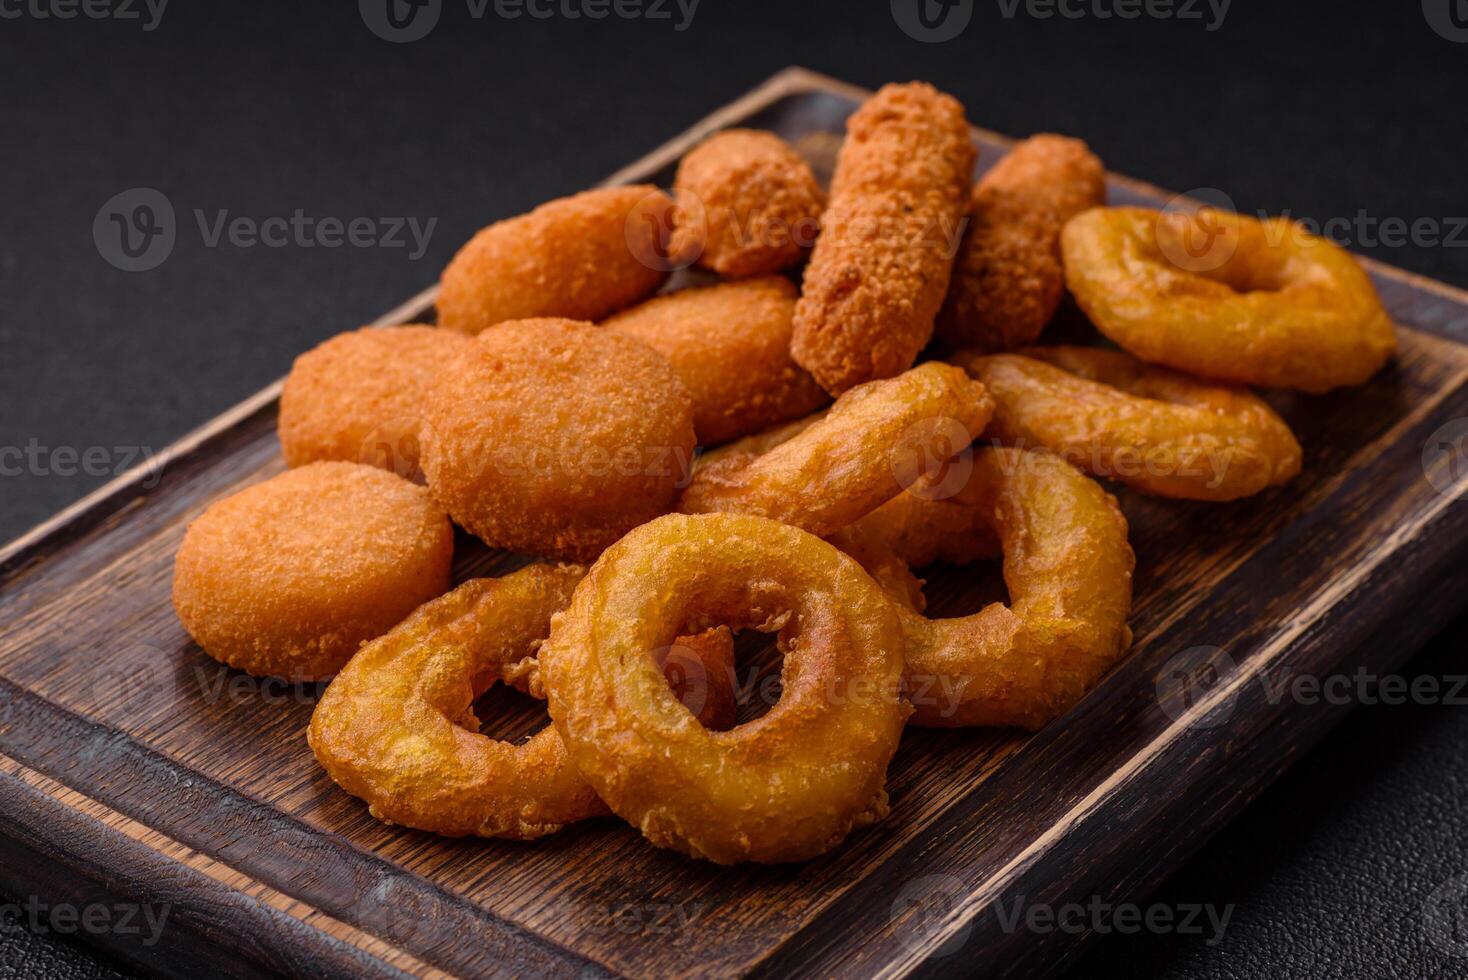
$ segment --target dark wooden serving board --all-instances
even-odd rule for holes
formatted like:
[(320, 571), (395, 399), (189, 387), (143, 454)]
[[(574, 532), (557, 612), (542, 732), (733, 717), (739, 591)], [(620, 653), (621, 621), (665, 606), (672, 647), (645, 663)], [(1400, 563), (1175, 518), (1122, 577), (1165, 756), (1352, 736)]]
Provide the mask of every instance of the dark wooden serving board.
[[(1305, 447), (1304, 473), (1286, 488), (1232, 505), (1186, 504), (1122, 494), (1137, 558), (1134, 650), (1074, 711), (1033, 737), (1004, 731), (909, 730), (890, 771), (892, 817), (804, 866), (720, 868), (655, 849), (616, 820), (593, 821), (536, 843), (443, 839), (378, 823), (318, 769), (302, 735), (317, 691), (264, 685), (215, 664), (191, 644), (169, 607), (171, 560), (187, 523), (214, 499), (282, 469), (275, 431), (276, 385), (172, 446), (162, 468), (130, 473), (0, 551), (0, 888), (52, 902), (128, 901), (170, 906), (161, 943), (143, 947), (132, 934), (100, 937), (138, 962), (177, 976), (208, 968), (243, 975), (524, 974), (897, 975), (945, 970), (1022, 975), (1059, 968), (1078, 952), (1084, 936), (1015, 929), (994, 903), (1022, 895), (1031, 903), (1137, 900), (1306, 748), (1347, 709), (1295, 703), (1274, 693), (1291, 676), (1394, 668), (1468, 598), (1468, 463), (1463, 428), (1441, 427), (1468, 414), (1468, 294), (1375, 263), (1368, 266), (1400, 329), (1401, 355), (1366, 387), (1326, 396), (1276, 399)], [(669, 182), (677, 157), (708, 131), (735, 123), (778, 130), (828, 172), (846, 115), (864, 92), (791, 69), (610, 179)], [(992, 569), (933, 572), (928, 590), (936, 613), (970, 612), (996, 585)], [(508, 701), (486, 731), (514, 739), (545, 719), (534, 703)], [(1166, 192), (1114, 177), (1112, 202), (1162, 202)], [(506, 558), (462, 546), (460, 576), (505, 566)], [(976, 131), (983, 168), (1002, 156), (1007, 139)], [(431, 292), (383, 318), (385, 324), (428, 315)]]

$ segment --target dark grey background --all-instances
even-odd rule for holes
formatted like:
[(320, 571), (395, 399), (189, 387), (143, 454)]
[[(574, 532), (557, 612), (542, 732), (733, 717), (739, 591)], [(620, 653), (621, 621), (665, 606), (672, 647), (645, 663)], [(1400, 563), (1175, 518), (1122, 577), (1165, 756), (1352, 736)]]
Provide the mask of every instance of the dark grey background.
[[(1241, 209), (1354, 219), (1348, 236), (1361, 252), (1468, 287), (1468, 249), (1420, 241), (1385, 245), (1356, 217), (1440, 220), (1468, 214), (1463, 187), (1468, 46), (1438, 34), (1449, 0), (1357, 4), (1234, 0), (1220, 24), (1204, 1), (1198, 18), (1101, 18), (1090, 0), (1070, 3), (1083, 17), (1036, 17), (1022, 0), (1010, 18), (1000, 0), (973, 0), (971, 24), (953, 41), (921, 44), (899, 29), (886, 0), (763, 3), (700, 0), (686, 29), (674, 0), (667, 19), (497, 17), (471, 18), (464, 0), (446, 0), (438, 27), (423, 41), (392, 45), (371, 34), (353, 3), (172, 2), (151, 32), (138, 20), (44, 17), (2, 0), (0, 27), (0, 449), (36, 447), (44, 464), (0, 477), (0, 538), (10, 538), (99, 484), (140, 447), (156, 450), (285, 373), (293, 357), (322, 338), (375, 317), (430, 282), (458, 245), (481, 224), (593, 183), (784, 66), (797, 62), (865, 85), (922, 77), (962, 98), (974, 123), (1013, 134), (1052, 129), (1085, 137), (1112, 168), (1176, 189), (1221, 188)], [(1468, 711), (1442, 705), (1364, 708), (1155, 895), (1156, 902), (1234, 905), (1225, 937), (1153, 935), (1101, 939), (1080, 970), (1171, 977), (1450, 975), (1468, 961), (1444, 959), (1424, 942), (1421, 905), (1437, 885), (1468, 868)], [(193, 211), (259, 219), (300, 209), (312, 217), (438, 219), (426, 253), (414, 262), (402, 248), (205, 247)], [(111, 196), (137, 186), (163, 191), (178, 213), (178, 243), (163, 265), (142, 274), (115, 270), (93, 246), (92, 219)], [(110, 976), (117, 966), (74, 943), (22, 933), (0, 935), (0, 976)], [(1408, 673), (1459, 672), (1468, 624), (1458, 623)], [(55, 447), (93, 448), (93, 475), (54, 474)]]

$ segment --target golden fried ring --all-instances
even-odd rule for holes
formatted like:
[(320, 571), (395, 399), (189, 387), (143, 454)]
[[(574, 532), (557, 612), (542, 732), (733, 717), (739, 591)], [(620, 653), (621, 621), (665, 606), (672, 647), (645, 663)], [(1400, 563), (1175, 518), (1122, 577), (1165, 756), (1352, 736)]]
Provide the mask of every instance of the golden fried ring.
[(760, 456), (749, 448), (773, 441), (769, 436), (750, 437), (756, 442), (734, 444), (714, 461), (698, 467), (678, 504), (683, 513), (736, 512), (767, 516), (824, 537), (862, 517), (923, 476), (936, 471), (985, 429), (994, 408), (983, 388), (951, 365), (929, 362), (893, 378), (862, 385), (843, 394), (822, 419)]
[(602, 322), (604, 327), (638, 339), (665, 356), (692, 396), (694, 430), (701, 445), (723, 443), (812, 412), (830, 401), (823, 388), (790, 358), (789, 347), (797, 289), (783, 276), (767, 276), (748, 280), (680, 290), (649, 299)]
[[(539, 660), (551, 715), (574, 763), (607, 804), (655, 844), (720, 863), (799, 861), (826, 852), (855, 828), (886, 815), (885, 774), (910, 709), (900, 696), (904, 641), (893, 603), (853, 559), (798, 529), (755, 516), (722, 514), (697, 516), (669, 515), (640, 527), (606, 551), (577, 590), (569, 609), (557, 617)], [(676, 700), (646, 654), (682, 632), (719, 622), (780, 633), (783, 691), (779, 701), (762, 717), (727, 732), (708, 732)]]
[[(926, 478), (896, 496), (858, 521), (849, 529), (879, 553), (889, 554), (910, 568), (920, 568), (937, 561), (958, 565), (1001, 556), (1001, 547), (988, 522), (975, 518), (973, 505), (961, 492), (952, 494), (941, 484), (935, 486), (933, 478)], [(880, 583), (885, 580), (865, 559), (858, 557)], [(855, 552), (843, 544), (839, 546), (855, 556)], [(909, 603), (921, 611), (922, 603)], [(897, 591), (911, 591), (903, 584)]]
[(281, 391), (278, 425), (282, 454), (292, 468), (320, 460), (340, 460), (378, 466), (421, 483), (419, 463), (422, 406), (439, 364), (470, 341), (463, 334), (419, 324), (387, 328), (366, 327), (334, 336), (296, 359)]
[(991, 391), (997, 406), (989, 434), (1006, 443), (1057, 453), (1087, 472), (1117, 480), (1144, 493), (1184, 499), (1227, 501), (1249, 496), (1292, 479), (1301, 469), (1301, 448), (1286, 424), (1262, 399), (1245, 389), (1212, 384), (1163, 368), (1147, 365), (1122, 352), (1066, 346), (1027, 349), (1021, 354), (978, 356), (961, 354), (954, 358)]
[(830, 201), (804, 277), (802, 295), (796, 310), (791, 355), (829, 392), (836, 395), (864, 382), (894, 376), (908, 369), (932, 336), (934, 319), (944, 301), (968, 203), (975, 152), (962, 105), (924, 82), (885, 85), (850, 117), (832, 181)]
[(1080, 211), (1105, 203), (1105, 173), (1100, 161), (1081, 140), (1050, 134), (1038, 134), (1015, 145), (976, 185), (970, 206), (968, 227), (957, 256), (946, 300), (936, 322), (936, 335), (950, 347), (1002, 351), (1034, 342), (1054, 315), (1064, 292), (1059, 236), (1065, 223)]
[(994, 602), (973, 616), (930, 620), (902, 599), (901, 589), (886, 585), (903, 624), (906, 641), (906, 688), (915, 708), (913, 724), (938, 727), (1013, 726), (1036, 730), (1072, 706), (1123, 654), (1132, 640), (1127, 625), (1131, 604), (1134, 557), (1127, 538), (1127, 524), (1114, 498), (1094, 481), (1054, 455), (993, 446), (974, 454), (972, 480), (944, 506), (967, 508), (972, 521), (988, 524), (1001, 540), (1010, 604)]
[(765, 130), (731, 129), (710, 136), (681, 159), (674, 183), (674, 230), (668, 251), (679, 258), (695, 258), (699, 265), (728, 278), (740, 278), (774, 273), (800, 260), (803, 250), (816, 240), (825, 195), (806, 161), (780, 137)]
[(305, 682), (329, 678), (367, 641), (386, 632), (421, 604), (448, 589), (454, 532), (447, 516), (423, 488), (385, 470), (349, 462), (316, 462), (287, 471), (211, 504), (188, 528), (175, 559), (172, 598), (180, 622), (209, 656), (252, 674)]
[(488, 225), (463, 246), (443, 272), (436, 304), (439, 326), (473, 335), (504, 321), (541, 317), (598, 320), (653, 293), (667, 278), (669, 266), (660, 253), (663, 231), (671, 222), (672, 200), (649, 184), (595, 189), (545, 203), (529, 213)]
[(1064, 227), (1062, 243), (1067, 284), (1082, 309), (1105, 335), (1141, 359), (1227, 382), (1319, 392), (1340, 386), (1362, 384), (1386, 363), (1395, 349), (1394, 329), (1367, 275), (1351, 254), (1284, 217), (1262, 220), (1211, 209), (1192, 214), (1136, 208), (1102, 208), (1081, 213)]
[[(472, 704), (496, 681), (535, 692), (535, 653), (549, 632), (551, 616), (565, 606), (586, 570), (580, 566), (537, 564), (499, 578), (472, 580), (422, 607), (392, 631), (363, 647), (328, 687), (312, 715), (307, 738), (320, 764), (345, 791), (366, 801), (374, 818), (449, 836), (477, 836), (529, 839), (549, 834), (570, 823), (609, 812), (571, 764), (559, 735), (548, 726), (520, 745), (481, 736)], [(709, 724), (733, 724), (732, 689), (723, 680), (732, 666), (732, 643), (726, 631), (677, 641), (658, 665), (676, 662), (692, 693), (711, 708)]]

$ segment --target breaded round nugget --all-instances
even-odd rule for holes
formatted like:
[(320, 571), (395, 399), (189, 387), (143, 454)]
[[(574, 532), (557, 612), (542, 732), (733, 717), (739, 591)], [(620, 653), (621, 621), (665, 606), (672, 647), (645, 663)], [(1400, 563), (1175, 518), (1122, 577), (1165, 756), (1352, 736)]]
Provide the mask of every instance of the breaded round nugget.
[(909, 368), (932, 336), (934, 318), (943, 302), (968, 200), (975, 154), (961, 103), (928, 85), (917, 82), (885, 86), (851, 116), (832, 182), (830, 202), (804, 278), (803, 292), (796, 311), (791, 354), (833, 395), (865, 382), (894, 376)]
[(701, 445), (723, 443), (808, 414), (828, 401), (826, 394), (810, 375), (791, 360), (789, 348), (797, 290), (782, 276), (768, 276), (741, 282), (686, 289), (651, 299), (604, 322), (604, 326), (641, 340), (665, 356), (693, 396), (694, 430)]
[(452, 524), (425, 489), (384, 470), (348, 462), (317, 462), (288, 471), (215, 502), (189, 526), (175, 560), (172, 603), (182, 624), (209, 656), (254, 675), (309, 681), (333, 676), (364, 642), (385, 633), (422, 603), (447, 591), (453, 547)]
[(294, 467), (321, 460), (358, 462), (390, 470), (410, 479), (420, 479), (419, 453), (422, 404), (437, 367), (454, 351), (471, 341), (465, 335), (418, 324), (383, 329), (368, 327), (337, 335), (297, 358), (282, 388), (277, 429), (287, 465)]
[(633, 338), (586, 323), (560, 319), (533, 319), (501, 324), (452, 357), (437, 376), (425, 407), (423, 466), (430, 489), (457, 522), (491, 546), (563, 560), (588, 562), (629, 530), (671, 509), (675, 492), (686, 475), (695, 444), (691, 398), (665, 357)]
[(698, 265), (727, 277), (740, 278), (774, 273), (797, 262), (815, 240), (825, 202), (824, 193), (805, 159), (776, 134), (761, 130), (735, 129), (713, 134), (680, 161), (674, 185), (675, 207), (671, 254), (696, 259)]
[(671, 226), (672, 200), (649, 184), (591, 190), (545, 204), (526, 214), (482, 228), (458, 253), (443, 272), (437, 304), (439, 325), (472, 335), (503, 321), (539, 317), (564, 317), (583, 320), (598, 320), (654, 292), (666, 279), (669, 268), (663, 240)]
[(1018, 144), (979, 181), (972, 196), (968, 227), (955, 263), (951, 284), (936, 326), (937, 337), (956, 348), (974, 348), (990, 352), (1010, 350), (1034, 342), (1054, 315), (1065, 289), (1059, 236), (1066, 221), (1080, 212), (1105, 203), (1105, 173), (1101, 162), (1081, 140), (1041, 133)]

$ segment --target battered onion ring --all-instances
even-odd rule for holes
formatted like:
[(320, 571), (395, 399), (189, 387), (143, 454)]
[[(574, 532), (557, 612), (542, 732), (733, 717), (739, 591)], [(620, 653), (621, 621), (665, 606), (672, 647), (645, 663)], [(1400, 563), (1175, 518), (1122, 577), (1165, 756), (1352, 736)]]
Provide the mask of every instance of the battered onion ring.
[(1230, 382), (1322, 392), (1340, 386), (1362, 384), (1387, 362), (1396, 347), (1393, 327), (1367, 275), (1349, 253), (1286, 218), (1257, 219), (1207, 208), (1195, 214), (1135, 208), (1100, 208), (1081, 213), (1064, 227), (1062, 244), (1067, 284), (1082, 309), (1105, 335), (1143, 360)]
[[(815, 537), (766, 519), (742, 515), (668, 516), (638, 528), (607, 550), (578, 589), (568, 610), (558, 616), (539, 657), (550, 713), (574, 763), (609, 806), (656, 844), (719, 863), (799, 861), (824, 853), (857, 827), (886, 815), (885, 774), (910, 709), (900, 696), (904, 641), (893, 603), (855, 561)], [(712, 622), (778, 632), (784, 657), (782, 697), (765, 715), (728, 732), (709, 732), (676, 702), (647, 654), (674, 636)]]
[(791, 354), (829, 393), (839, 394), (858, 384), (895, 375), (909, 368), (932, 336), (934, 319), (944, 301), (968, 203), (975, 152), (961, 103), (924, 83), (885, 85), (850, 117), (831, 185), (830, 201), (804, 277), (802, 295), (796, 310)]
[(997, 403), (990, 434), (1004, 442), (1054, 452), (1087, 471), (1116, 480), (1145, 493), (1185, 499), (1227, 501), (1245, 497), (1290, 480), (1301, 470), (1301, 448), (1287, 426), (1265, 402), (1245, 389), (1214, 385), (1162, 368), (1146, 365), (1121, 352), (1075, 347), (1049, 347), (991, 356), (958, 355), (955, 360), (986, 385)]
[[(559, 735), (548, 726), (520, 745), (480, 736), (473, 704), (495, 681), (534, 691), (535, 652), (549, 632), (551, 616), (565, 606), (586, 570), (580, 566), (539, 564), (496, 579), (474, 579), (422, 607), (392, 631), (363, 647), (328, 687), (312, 715), (307, 738), (320, 764), (345, 791), (366, 801), (374, 818), (449, 836), (477, 835), (531, 840), (573, 822), (609, 812), (571, 764)], [(678, 641), (664, 660), (677, 663), (702, 703), (713, 707), (709, 723), (733, 724), (733, 692), (723, 680), (732, 666), (732, 643), (726, 631)]]
[(1105, 173), (1100, 161), (1081, 140), (1040, 133), (1015, 145), (975, 186), (969, 212), (969, 225), (957, 256), (947, 297), (936, 323), (936, 335), (952, 348), (974, 348), (989, 351), (1008, 350), (1033, 342), (1053, 317), (1065, 291), (1060, 252), (1060, 230), (1078, 212), (1105, 202)]
[(923, 476), (936, 471), (985, 429), (994, 408), (983, 388), (951, 365), (930, 362), (890, 379), (868, 383), (843, 394), (824, 417), (762, 455), (737, 442), (715, 460), (697, 468), (678, 505), (683, 513), (734, 512), (764, 515), (824, 537), (862, 517)]
[(935, 727), (1014, 726), (1036, 730), (1072, 706), (1123, 654), (1132, 641), (1127, 621), (1131, 606), (1134, 557), (1127, 539), (1127, 524), (1115, 500), (1094, 481), (1054, 455), (993, 446), (974, 453), (972, 479), (946, 506), (964, 506), (973, 521), (989, 524), (1002, 543), (1010, 605), (996, 602), (970, 617), (929, 620), (903, 599), (900, 584), (885, 583), (903, 624), (906, 641), (906, 687), (915, 708), (912, 724)]
[[(849, 529), (876, 554), (889, 554), (911, 568), (920, 568), (938, 560), (957, 565), (999, 557), (1002, 549), (988, 522), (976, 518), (973, 505), (961, 491), (952, 495), (934, 486), (930, 477), (907, 489), (864, 517)], [(857, 558), (879, 582), (902, 581), (894, 572), (887, 579), (853, 549), (863, 545), (839, 545)], [(900, 584), (897, 591), (911, 593), (906, 584)], [(908, 602), (921, 611), (922, 602)]]

